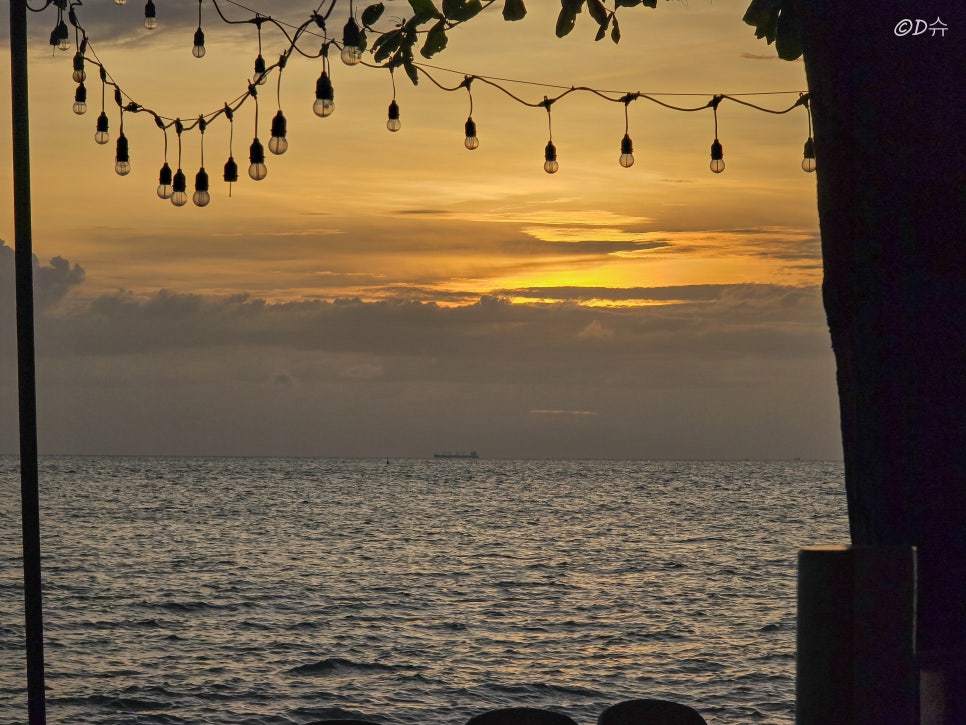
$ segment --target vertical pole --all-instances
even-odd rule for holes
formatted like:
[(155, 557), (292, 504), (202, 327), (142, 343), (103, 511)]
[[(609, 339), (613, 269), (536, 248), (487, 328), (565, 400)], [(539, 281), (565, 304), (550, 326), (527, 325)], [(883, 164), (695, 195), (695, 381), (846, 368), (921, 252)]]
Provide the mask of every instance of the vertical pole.
[(32, 226), (31, 219), (26, 0), (10, 0), (12, 121), (17, 332), (19, 391), (19, 420), (26, 639), (28, 713), (30, 725), (46, 725), (41, 572), (38, 459), (34, 330)]

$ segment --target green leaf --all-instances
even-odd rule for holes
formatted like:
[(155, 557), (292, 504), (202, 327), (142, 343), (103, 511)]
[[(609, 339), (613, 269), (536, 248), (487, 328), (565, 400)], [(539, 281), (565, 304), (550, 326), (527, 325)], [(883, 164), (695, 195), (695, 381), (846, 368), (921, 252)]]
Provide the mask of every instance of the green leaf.
[(459, 22), (464, 22), (470, 19), (482, 11), (483, 7), (480, 0), (443, 0), (443, 12), (446, 18)]
[(600, 25), (606, 27), (608, 20), (608, 12), (602, 1), (603, 0), (588, 0), (587, 5), (588, 11), (592, 18)]
[(577, 12), (563, 6), (558, 17), (555, 31), (558, 38), (564, 37), (572, 31), (575, 25)]
[(523, 19), (526, 15), (527, 11), (523, 0), (506, 0), (503, 10), (503, 16), (505, 21), (515, 21)]
[(619, 43), (621, 36), (618, 22), (616, 16), (613, 19), (613, 26), (611, 32), (611, 38), (614, 43), (617, 44)]
[(445, 32), (446, 24), (446, 20), (439, 20), (430, 30), (427, 35), (426, 40), (420, 51), (421, 55), (427, 59), (446, 48), (448, 40)]
[(380, 19), (385, 9), (384, 3), (380, 2), (369, 6), (363, 11), (361, 18), (363, 26), (370, 27)]
[(418, 85), (418, 73), (416, 68), (412, 62), (404, 62), (403, 66), (407, 75), (413, 84), (414, 85)]
[(373, 45), (374, 57), (375, 62), (381, 62), (385, 60), (398, 50), (403, 38), (402, 32), (399, 28), (380, 36)]
[(431, 0), (409, 0), (410, 5), (414, 13), (413, 20), (418, 24), (422, 23), (430, 19), (443, 17), (442, 15)]

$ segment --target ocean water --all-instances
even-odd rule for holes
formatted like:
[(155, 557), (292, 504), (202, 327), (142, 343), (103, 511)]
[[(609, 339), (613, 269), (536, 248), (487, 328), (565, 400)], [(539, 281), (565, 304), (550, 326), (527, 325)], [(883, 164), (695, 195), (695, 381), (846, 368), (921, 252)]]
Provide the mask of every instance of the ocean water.
[[(710, 723), (793, 723), (796, 560), (799, 546), (848, 541), (842, 466), (835, 462), (704, 462), (48, 457), (41, 462), (48, 721), (53, 723), (224, 724), (296, 725), (327, 717), (366, 717), (382, 723), (460, 725), (475, 713), (499, 706), (526, 705), (558, 709), (589, 725), (605, 706), (632, 697), (665, 697), (695, 706)], [(15, 457), (0, 457), (0, 723), (26, 720), (18, 468)]]

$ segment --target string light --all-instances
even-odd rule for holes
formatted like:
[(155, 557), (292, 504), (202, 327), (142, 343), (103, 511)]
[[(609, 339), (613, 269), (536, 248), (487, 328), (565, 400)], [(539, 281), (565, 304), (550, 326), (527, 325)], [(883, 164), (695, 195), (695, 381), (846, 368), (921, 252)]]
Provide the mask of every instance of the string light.
[(144, 14), (145, 18), (144, 23), (144, 27), (148, 30), (153, 30), (157, 28), (158, 24), (156, 16), (156, 9), (153, 0), (147, 0), (145, 7)]
[(469, 150), (474, 150), (478, 148), (479, 144), (479, 140), (477, 136), (477, 127), (472, 117), (473, 107), (473, 100), (471, 88), (473, 77), (467, 76), (464, 80), (463, 84), (467, 91), (469, 100), (469, 114), (464, 126), (465, 134), (464, 146)]
[(129, 174), (131, 169), (128, 140), (124, 134), (123, 119), (123, 110), (122, 108), (121, 115), (119, 134), (116, 144), (116, 156), (115, 171), (118, 176), (125, 176)]
[(86, 113), (87, 109), (87, 90), (84, 84), (81, 81), (75, 91), (74, 101), (72, 109), (75, 114), (82, 115)]
[(195, 178), (195, 190), (192, 199), (194, 204), (199, 207), (207, 206), (210, 202), (209, 183), (209, 178), (204, 166), (204, 135), (207, 124), (204, 117), (200, 117), (198, 124), (201, 137), (201, 164)]
[(386, 126), (389, 131), (394, 133), (399, 131), (401, 127), (400, 114), (400, 110), (396, 98), (396, 89), (393, 69), (390, 67), (390, 75), (392, 80), (393, 92), (393, 97), (391, 102), (388, 107), (388, 118)]
[(629, 168), (634, 165), (635, 160), (633, 154), (633, 145), (632, 140), (629, 135), (629, 125), (628, 110), (629, 104), (634, 98), (631, 93), (624, 97), (625, 132), (620, 145), (621, 154), (619, 158), (619, 163), (622, 168)]
[(233, 119), (234, 117), (232, 108), (226, 103), (224, 108), (224, 112), (229, 122), (230, 133), (229, 136), (229, 157), (224, 167), (223, 176), (224, 181), (229, 184), (229, 196), (231, 196), (231, 184), (238, 182), (239, 174), (238, 166), (233, 157), (233, 134), (234, 128)]
[[(517, 96), (499, 82), (527, 84), (520, 80), (464, 75), (462, 83), (452, 88), (442, 86), (426, 68), (456, 73), (449, 69), (414, 63), (412, 68), (443, 90), (450, 91), (466, 88), (470, 103), (469, 114), (464, 125), (466, 149), (478, 149), (479, 141), (473, 115), (473, 100), (470, 85), (475, 78), (492, 86), (523, 105), (543, 108), (547, 111), (549, 136), (545, 151), (545, 172), (554, 174), (559, 168), (556, 148), (552, 140), (551, 104), (571, 93), (588, 92), (610, 102), (623, 102), (625, 106), (625, 134), (621, 141), (620, 165), (626, 168), (634, 163), (633, 144), (630, 138), (627, 106), (632, 99), (643, 98), (672, 110), (689, 112), (712, 108), (715, 125), (715, 137), (711, 149), (711, 170), (720, 174), (724, 168), (723, 151), (718, 137), (717, 106), (725, 98), (761, 111), (776, 114), (786, 113), (798, 105), (805, 105), (809, 122), (809, 134), (803, 150), (802, 169), (808, 173), (815, 170), (815, 155), (807, 93), (800, 93), (798, 102), (785, 110), (775, 110), (756, 105), (731, 95), (716, 95), (706, 104), (693, 108), (681, 108), (638, 91), (614, 98), (615, 91), (603, 91), (587, 87), (563, 86), (535, 83), (528, 84), (563, 89), (554, 97), (544, 96), (543, 102), (531, 103)], [(253, 23), (257, 27), (259, 51), (255, 66), (255, 75), (246, 92), (222, 110), (203, 116), (186, 130), (199, 126), (203, 135), (205, 124), (224, 113), (232, 128), (228, 161), (223, 172), (231, 194), (231, 184), (238, 180), (238, 170), (232, 154), (233, 122), (232, 113), (250, 97), (255, 99), (255, 135), (250, 150), (249, 174), (258, 181), (267, 177), (264, 149), (258, 139), (258, 105), (255, 87), (266, 82), (269, 70), (262, 55), (261, 25), (266, 22), (278, 27), (289, 40), (291, 46), (279, 58), (279, 96), (282, 70), (289, 55), (296, 50), (305, 57), (323, 57), (323, 68), (316, 85), (314, 112), (323, 118), (334, 111), (334, 96), (328, 62), (328, 51), (333, 42), (325, 37), (325, 20), (337, 4), (333, 0), (324, 16), (317, 11), (290, 35), (280, 22), (256, 12), (253, 19), (233, 21), (227, 19), (219, 8), (218, 0), (211, 0), (222, 20), (229, 23)], [(101, 145), (109, 141), (108, 119), (104, 109), (104, 98), (107, 81), (106, 69), (93, 53), (87, 54), (88, 37), (73, 13), (78, 2), (70, 6), (70, 22), (83, 37), (73, 61), (74, 79), (79, 84), (75, 92), (73, 111), (79, 115), (86, 112), (87, 98), (85, 61), (95, 62), (99, 66), (102, 84), (102, 111), (98, 118), (95, 139)], [(165, 199), (186, 191), (180, 162), (183, 125), (179, 120), (174, 122), (179, 134), (179, 174), (172, 176), (166, 158), (159, 177), (158, 195)], [(272, 122), (272, 136), (268, 144), (271, 153), (282, 154), (287, 148), (287, 122), (282, 112), (279, 98), (279, 108)], [(361, 62), (363, 42), (358, 23), (351, 16), (352, 9), (350, 4), (350, 19), (343, 33), (343, 49), (357, 50)], [(132, 101), (125, 106), (121, 103), (121, 88), (112, 79), (117, 103), (122, 110), (149, 113), (165, 132), (165, 157), (167, 153), (166, 123), (159, 114)], [(306, 29), (313, 24), (321, 28), (323, 43), (319, 52), (311, 55), (297, 46), (301, 34), (318, 35)], [(388, 109), (387, 128), (394, 132), (401, 128), (393, 69), (395, 65), (392, 59), (381, 67), (390, 69), (393, 85), (393, 97)], [(130, 162), (122, 114), (116, 169), (119, 174)], [(52, 36), (59, 46), (65, 37), (69, 48), (69, 31), (63, 23), (64, 4), (57, 1), (59, 21)], [(204, 35), (202, 31), (202, 0), (199, 0), (199, 19), (193, 51), (197, 58), (204, 56)], [(150, 28), (156, 26), (156, 13), (153, 0), (147, 0), (145, 8), (145, 25)], [(208, 191), (205, 184), (204, 160), (196, 179), (196, 191)], [(664, 95), (697, 95), (693, 94), (659, 94)], [(124, 0), (116, 0), (117, 4), (125, 4)], [(350, 52), (349, 61), (356, 55)]]
[(721, 144), (718, 139), (717, 108), (722, 98), (720, 95), (715, 95), (711, 102), (714, 116), (715, 132), (715, 137), (711, 147), (711, 155), (710, 170), (714, 173), (718, 174), (723, 172), (725, 168), (725, 163), (723, 159), (723, 149)]
[(276, 155), (282, 155), (288, 150), (288, 142), (286, 138), (287, 130), (287, 121), (281, 109), (280, 94), (282, 72), (287, 62), (287, 56), (283, 54), (280, 58), (278, 64), (279, 70), (276, 95), (277, 99), (278, 108), (277, 112), (272, 121), (271, 130), (271, 137), (268, 144), (269, 151)]
[(168, 141), (167, 128), (161, 118), (155, 117), (156, 125), (162, 130), (164, 137), (164, 163), (159, 174), (159, 184), (157, 188), (157, 196), (161, 199), (170, 199), (174, 191), (172, 186), (173, 180), (172, 171), (167, 161), (168, 151)]
[(551, 105), (554, 101), (545, 96), (542, 104), (545, 108), (547, 112), (548, 123), (549, 139), (545, 149), (545, 155), (544, 171), (549, 174), (553, 174), (557, 172), (559, 168), (557, 157), (557, 151), (552, 139)]
[(805, 93), (800, 96), (800, 102), (806, 109), (808, 120), (808, 137), (804, 145), (803, 154), (803, 158), (801, 166), (806, 173), (811, 173), (815, 171), (816, 167), (816, 163), (814, 147), (814, 141), (812, 135), (812, 129), (811, 116), (808, 97)]
[(343, 63), (350, 66), (358, 65), (362, 60), (361, 37), (360, 29), (356, 20), (351, 14), (343, 30), (343, 44), (340, 56)]
[(316, 99), (313, 105), (313, 110), (316, 115), (323, 118), (331, 115), (334, 110), (334, 90), (330, 79), (327, 72), (323, 69), (316, 83)]
[(206, 52), (205, 45), (205, 35), (201, 27), (202, 21), (202, 0), (199, 0), (198, 7), (198, 27), (194, 34), (192, 53), (195, 58), (200, 58), (204, 57)]
[(250, 178), (256, 181), (260, 181), (266, 178), (268, 172), (265, 163), (265, 155), (264, 148), (258, 138), (258, 98), (254, 86), (250, 86), (250, 92), (255, 102), (255, 136), (249, 150), (249, 155), (250, 165), (248, 171)]
[(176, 172), (173, 177), (171, 201), (174, 206), (181, 207), (187, 203), (187, 186), (186, 177), (181, 167), (182, 159), (182, 134), (184, 129), (181, 120), (177, 118), (175, 125), (178, 141), (178, 167)]
[(75, 83), (83, 83), (86, 79), (86, 73), (83, 52), (77, 51), (73, 58), (73, 69), (72, 78)]
[(126, 0), (115, 0), (115, 4), (120, 5), (124, 5), (126, 4)]
[(58, 6), (58, 21), (51, 33), (50, 38), (50, 45), (55, 47), (60, 50), (65, 51), (70, 48), (70, 37), (69, 30), (66, 23), (63, 18), (63, 8)]

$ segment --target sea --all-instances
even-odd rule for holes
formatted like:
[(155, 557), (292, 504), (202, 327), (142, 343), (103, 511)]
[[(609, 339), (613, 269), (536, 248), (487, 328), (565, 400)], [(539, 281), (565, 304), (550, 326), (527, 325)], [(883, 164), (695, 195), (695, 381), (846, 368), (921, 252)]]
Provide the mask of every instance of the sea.
[[(587, 725), (609, 704), (637, 697), (664, 698), (692, 705), (711, 723), (792, 723), (794, 719), (796, 556), (802, 546), (848, 542), (842, 462), (728, 461), (89, 457), (58, 456), (41, 458), (43, 581), (48, 723), (299, 725), (326, 718), (364, 718), (388, 725), (463, 725), (472, 715), (503, 706), (529, 706), (558, 710)], [(19, 467), (15, 455), (0, 458), (0, 723), (26, 723)]]

